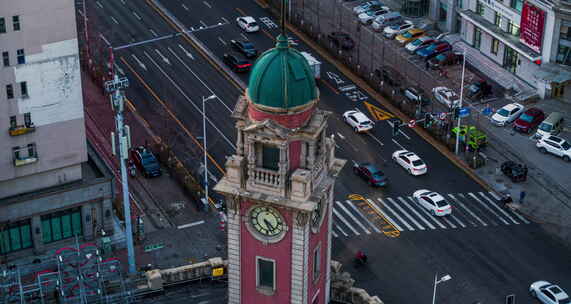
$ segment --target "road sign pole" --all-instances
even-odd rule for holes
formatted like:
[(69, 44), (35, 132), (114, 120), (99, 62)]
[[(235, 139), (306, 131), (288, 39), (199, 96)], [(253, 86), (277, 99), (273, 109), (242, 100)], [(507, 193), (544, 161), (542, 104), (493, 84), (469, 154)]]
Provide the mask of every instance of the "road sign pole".
[[(463, 62), (462, 73), (461, 82), (460, 101), (459, 108), (461, 109), (462, 108), (463, 100), (464, 78), (465, 74), (466, 52), (464, 48), (463, 57)], [(459, 153), (459, 132), (461, 121), (461, 117), (462, 116), (458, 115), (458, 121), (457, 123), (458, 131), (456, 135), (455, 150), (455, 154), (458, 155)]]

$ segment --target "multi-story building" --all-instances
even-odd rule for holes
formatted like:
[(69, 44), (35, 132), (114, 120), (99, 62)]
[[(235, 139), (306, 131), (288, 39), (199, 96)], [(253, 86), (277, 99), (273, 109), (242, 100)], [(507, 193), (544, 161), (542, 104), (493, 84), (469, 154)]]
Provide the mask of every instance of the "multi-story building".
[(112, 192), (110, 178), (95, 166), (94, 157), (88, 157), (83, 111), (81, 79), (74, 1), (64, 0), (41, 1), (33, 0), (21, 0), (0, 2), (0, 50), (3, 60), (0, 69), (0, 255), (28, 249), (39, 251), (47, 244), (76, 236), (92, 236), (91, 225), (108, 225), (101, 215), (111, 213), (111, 198)]
[(432, 0), (432, 17), (441, 20), (442, 30), (454, 32), (459, 31), (463, 40), (489, 58), (505, 70), (510, 72), (536, 89), (540, 97), (545, 98), (553, 97), (571, 101), (571, 1), (561, 0), (443, 0), (437, 1)]

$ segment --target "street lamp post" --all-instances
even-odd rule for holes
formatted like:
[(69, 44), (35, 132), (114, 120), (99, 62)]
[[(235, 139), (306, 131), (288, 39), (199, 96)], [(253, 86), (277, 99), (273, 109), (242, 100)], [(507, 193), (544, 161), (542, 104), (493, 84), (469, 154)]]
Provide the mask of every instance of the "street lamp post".
[[(462, 110), (463, 100), (464, 78), (465, 74), (466, 52), (464, 48), (463, 55), (463, 65), (462, 69), (461, 86), (460, 97), (459, 112), (461, 108)], [(456, 133), (455, 152), (456, 155), (460, 154), (459, 153), (459, 143), (460, 131), (460, 127), (461, 119), (460, 114), (458, 111), (457, 125), (458, 129)]]
[(432, 304), (435, 304), (436, 293), (436, 289), (438, 284), (449, 280), (452, 278), (451, 276), (447, 274), (443, 276), (439, 281), (438, 278), (438, 274), (436, 274), (435, 277), (433, 293), (433, 297)]
[(203, 139), (204, 161), (204, 188), (205, 192), (204, 201), (204, 206), (208, 205), (208, 197), (209, 192), (208, 181), (207, 155), (207, 149), (206, 126), (206, 118), (205, 105), (206, 101), (217, 98), (217, 96), (213, 94), (214, 95), (212, 95), (208, 97), (202, 97), (202, 105), (203, 127)]

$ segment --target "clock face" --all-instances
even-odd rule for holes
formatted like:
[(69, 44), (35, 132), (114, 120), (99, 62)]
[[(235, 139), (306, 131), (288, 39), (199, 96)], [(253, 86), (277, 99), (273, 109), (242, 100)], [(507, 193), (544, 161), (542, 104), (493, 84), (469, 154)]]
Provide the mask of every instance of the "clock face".
[(281, 216), (277, 210), (271, 207), (259, 206), (251, 210), (250, 216), (250, 220), (251, 224), (255, 229), (257, 231), (263, 235), (271, 237), (279, 235), (284, 229), (284, 225), (283, 220)]

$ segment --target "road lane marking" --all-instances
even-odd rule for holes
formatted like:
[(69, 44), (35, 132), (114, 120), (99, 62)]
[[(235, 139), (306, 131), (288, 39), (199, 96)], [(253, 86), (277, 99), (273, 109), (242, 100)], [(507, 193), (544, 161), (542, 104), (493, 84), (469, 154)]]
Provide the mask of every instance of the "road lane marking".
[(410, 201), (419, 207), (419, 210), (433, 222), (443, 229), (447, 229), (448, 227), (444, 225), (437, 219), (433, 216), (423, 207), (418, 204), (415, 199), (411, 197), (407, 197)]
[[(399, 133), (403, 135), (403, 136), (409, 140), (411, 139), (410, 137), (399, 128)], [(391, 126), (389, 127), (393, 128), (393, 122), (392, 124), (391, 120), (386, 120), (386, 122)], [(401, 126), (403, 125), (401, 122)]]
[(134, 11), (132, 11), (132, 14), (140, 21), (143, 19)]
[(514, 223), (517, 224), (521, 224), (518, 222), (512, 217), (504, 210), (495, 204), (494, 201), (484, 195), (484, 193), (480, 192), (478, 193), (494, 207), (503, 214)]
[(404, 220), (400, 215), (390, 208), (390, 206), (381, 199), (379, 198), (376, 199), (381, 203), (382, 207), (383, 206), (390, 212), (404, 225), (410, 230), (413, 231), (416, 229), (413, 227)]
[(454, 215), (454, 212), (453, 212), (448, 216), (452, 219), (457, 223), (464, 228), (467, 226)]
[[(158, 49), (155, 49), (155, 52), (161, 57), (162, 61), (168, 64), (169, 65), (171, 65), (170, 60), (163, 55)], [(145, 52), (144, 52), (146, 56), (150, 58), (150, 56)]]
[(342, 209), (352, 220), (364, 230), (366, 234), (371, 234), (371, 233), (359, 220), (342, 205), (341, 202), (337, 201), (336, 200), (336, 205)]
[(495, 193), (490, 191), (491, 192), (487, 192), (493, 197), (494, 197), (494, 199), (498, 201), (501, 200), (501, 197), (500, 197), (496, 194)]
[(405, 150), (406, 150), (404, 147), (393, 138), (392, 139), (393, 143), (394, 143), (398, 146), (399, 146), (400, 149)]
[(208, 2), (204, 1), (203, 2), (208, 8), (212, 8), (212, 7)]
[(382, 142), (369, 132), (366, 132), (366, 134), (372, 138), (378, 143), (382, 146), (384, 146), (384, 144)]
[(419, 218), (430, 228), (432, 229), (436, 229), (436, 227), (434, 226), (422, 216), (412, 207), (408, 204), (404, 198), (400, 197), (397, 198), (409, 209)]
[(201, 221), (198, 221), (182, 225), (178, 226), (177, 225), (177, 229), (183, 229), (192, 227), (203, 224), (206, 222), (203, 220), (199, 220)]
[(152, 34), (154, 37), (158, 37), (158, 35), (154, 30), (150, 28), (149, 30)]
[(370, 227), (374, 229), (376, 233), (381, 233), (381, 232), (373, 223), (369, 221), (366, 216), (362, 214), (359, 210), (351, 201), (347, 200), (345, 202), (364, 220), (370, 225)]
[(245, 40), (249, 40), (247, 36), (243, 33), (240, 34), (243, 39)]
[(333, 236), (333, 237), (338, 238), (338, 236), (333, 229), (331, 232)]
[(351, 230), (352, 230), (355, 235), (360, 235), (360, 233), (352, 226), (349, 223), (335, 208), (333, 208), (333, 212), (347, 227)]
[(207, 28), (208, 27), (206, 23), (201, 20), (198, 22), (205, 28)]
[[(178, 47), (184, 52), (186, 56), (193, 60), (195, 59), (191, 53), (192, 52), (190, 52), (184, 48), (181, 44), (178, 44)], [(182, 60), (181, 61), (182, 63)]]
[(225, 46), (227, 46), (227, 43), (220, 37), (218, 37), (218, 40)]
[(120, 23), (116, 20), (117, 19), (112, 16), (110, 17), (113, 22), (118, 25)]
[(467, 212), (479, 222), (484, 226), (489, 226), (473, 212), (465, 206), (464, 205), (461, 201), (455, 198), (454, 195), (450, 194), (447, 195), (454, 201), (463, 209)]
[(106, 37), (102, 34), (99, 34), (99, 37), (105, 42), (107, 46), (111, 46), (110, 42), (108, 41)]
[(139, 66), (146, 71), (147, 71), (147, 68), (145, 64), (140, 61), (138, 57), (134, 54), (131, 54), (132, 58), (136, 61)]
[[(368, 199), (366, 200), (369, 202), (369, 206), (370, 206), (375, 209), (375, 211), (383, 217), (387, 223), (387, 225), (388, 225), (394, 229), (395, 228), (399, 231), (404, 231), (404, 229), (397, 224), (396, 221), (395, 221), (381, 210), (372, 200)], [(386, 229), (384, 226), (383, 229)]]
[(96, 5), (100, 8), (103, 9), (103, 5), (98, 1), (96, 1)]
[(336, 229), (338, 230), (344, 235), (347, 237), (348, 237), (348, 235), (339, 225), (335, 224), (334, 224)]
[(509, 224), (504, 218), (500, 216), (488, 206), (476, 196), (472, 193), (471, 192), (467, 194), (473, 198), (479, 203), (486, 209), (503, 222), (504, 224), (509, 225)]
[(421, 225), (408, 213), (396, 202), (391, 198), (387, 198), (388, 201), (390, 202), (398, 209), (410, 220), (421, 230), (425, 230), (425, 228)]
[(184, 8), (184, 9), (188, 11), (189, 9), (184, 3), (180, 5)]

